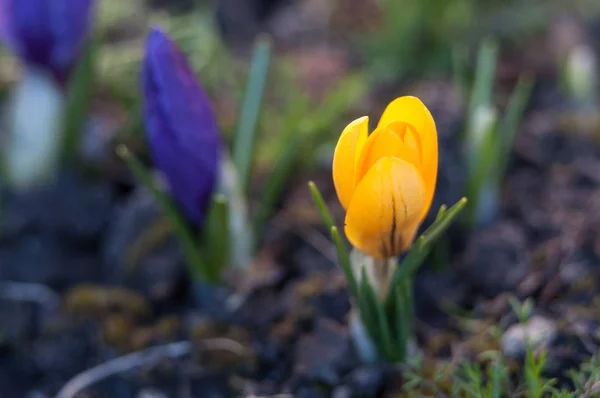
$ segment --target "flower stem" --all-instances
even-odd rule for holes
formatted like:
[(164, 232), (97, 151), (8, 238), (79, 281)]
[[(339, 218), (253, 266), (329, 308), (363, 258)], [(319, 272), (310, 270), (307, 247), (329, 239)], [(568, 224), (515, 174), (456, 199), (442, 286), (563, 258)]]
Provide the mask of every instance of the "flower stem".
[[(351, 254), (351, 262), (355, 275), (360, 268), (360, 275), (356, 278), (360, 281), (357, 298), (352, 303), (354, 308), (351, 317), (351, 331), (358, 353), (365, 362), (372, 362), (381, 359), (394, 363), (402, 362), (406, 359), (411, 343), (414, 339), (413, 277), (409, 276), (404, 278), (394, 285), (392, 282), (394, 273), (398, 265), (396, 257), (383, 260), (372, 258), (354, 250)], [(393, 301), (387, 298), (393, 296)]]
[(229, 218), (229, 227), (231, 247), (230, 259), (233, 266), (240, 268), (245, 268), (251, 263), (253, 256), (253, 233), (250, 224), (245, 196), (239, 185), (239, 177), (232, 161), (227, 154), (224, 154), (221, 166), (221, 172), (220, 183), (216, 191), (223, 194), (227, 198)]
[(374, 363), (378, 361), (380, 357), (370, 335), (369, 334), (358, 311), (354, 308), (350, 315), (350, 331), (356, 350), (363, 362), (368, 363)]
[(378, 297), (382, 302), (387, 296), (394, 273), (398, 265), (396, 258), (390, 258), (383, 260), (367, 256), (355, 249), (353, 249), (351, 253), (350, 259), (355, 277), (356, 280), (360, 280), (361, 276), (362, 267), (365, 267), (369, 282), (377, 294)]

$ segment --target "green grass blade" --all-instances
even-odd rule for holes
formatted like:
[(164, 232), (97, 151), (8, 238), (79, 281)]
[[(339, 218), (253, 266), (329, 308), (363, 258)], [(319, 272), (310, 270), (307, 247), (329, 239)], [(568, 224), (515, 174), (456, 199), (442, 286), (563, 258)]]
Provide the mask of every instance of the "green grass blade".
[(361, 321), (371, 341), (379, 353), (383, 352), (384, 348), (379, 337), (378, 324), (375, 310), (372, 303), (369, 299), (368, 295), (363, 294), (361, 290), (357, 296), (356, 303), (357, 301)]
[(179, 212), (169, 196), (164, 192), (156, 187), (154, 183), (151, 175), (137, 158), (131, 153), (127, 147), (120, 144), (117, 148), (117, 153), (126, 163), (136, 178), (150, 190), (156, 198), (157, 202), (161, 209), (169, 218), (173, 223), (175, 232), (182, 249), (188, 265), (194, 277), (213, 283), (218, 282), (212, 279), (203, 260), (194, 235)]
[(491, 370), (490, 384), (491, 390), (491, 395), (490, 393), (491, 398), (501, 398), (503, 390), (503, 383), (506, 377), (506, 375), (504, 371), (504, 367), (500, 359), (496, 359), (493, 364)]
[(407, 341), (409, 337), (408, 330), (405, 323), (407, 308), (405, 298), (401, 291), (402, 287), (400, 286), (396, 286), (394, 297), (395, 299), (395, 314), (396, 330), (397, 334), (396, 337), (398, 346), (401, 347), (401, 352), (399, 354), (402, 358), (406, 358), (407, 345)]
[(524, 115), (534, 84), (534, 79), (529, 75), (522, 75), (512, 93), (500, 126), (500, 132), (502, 139), (502, 153), (498, 167), (497, 174), (498, 178), (503, 178), (507, 167), (511, 152), (513, 150), (514, 144), (519, 127)]
[(372, 311), (375, 316), (377, 333), (377, 338), (382, 349), (383, 349), (382, 354), (389, 359), (393, 359), (394, 355), (394, 350), (389, 323), (382, 304), (379, 300), (370, 283), (366, 272), (366, 268), (363, 266), (361, 270), (360, 292), (360, 296), (365, 298), (365, 300), (369, 303), (370, 311)]
[(212, 280), (220, 281), (223, 270), (228, 267), (230, 258), (229, 257), (230, 233), (229, 228), (229, 205), (226, 196), (221, 194), (217, 194), (212, 198), (212, 202), (208, 212), (206, 220), (203, 226), (203, 239), (202, 244), (204, 257), (207, 268), (207, 272)]
[(256, 130), (268, 73), (269, 66), (271, 55), (271, 40), (267, 37), (262, 37), (257, 40), (255, 46), (249, 76), (248, 83), (237, 128), (233, 150), (234, 165), (236, 165), (240, 178), (240, 183), (242, 192), (246, 193), (249, 182), (250, 171), (256, 136)]
[(239, 188), (237, 171), (226, 151), (221, 158), (220, 182), (215, 191), (222, 194), (227, 198), (228, 212), (228, 222), (230, 241), (232, 244), (230, 247), (230, 265), (240, 269), (248, 266), (253, 261), (254, 253), (255, 234), (251, 227), (248, 214), (248, 209), (245, 196)]
[(498, 55), (498, 44), (493, 39), (486, 39), (480, 46), (476, 63), (475, 80), (473, 86), (467, 114), (472, 115), (477, 107), (483, 104), (489, 104), (492, 98), (493, 86), (495, 78), (495, 74)]
[(406, 318), (405, 325), (406, 329), (407, 339), (411, 337), (414, 330), (415, 309), (414, 308), (414, 295), (413, 288), (414, 284), (414, 280), (411, 276), (411, 278), (404, 279), (402, 288), (403, 298), (405, 302)]
[(337, 228), (335, 226), (330, 229), (332, 239), (334, 243), (340, 264), (344, 272), (349, 286), (350, 292), (354, 297), (358, 297), (358, 284), (355, 277), (353, 273), (349, 255), (346, 246), (343, 241)]
[(65, 108), (64, 121), (62, 156), (63, 161), (71, 160), (77, 156), (79, 141), (84, 129), (91, 103), (95, 72), (95, 63), (96, 45), (94, 42), (90, 42), (83, 56), (74, 71), (68, 84), (67, 101)]
[(443, 216), (431, 225), (423, 234), (424, 240), (423, 245), (429, 249), (434, 242), (443, 234), (465, 207), (467, 203), (467, 198), (463, 197), (455, 204), (445, 212)]
[(361, 312), (361, 316), (366, 324), (367, 330), (371, 331), (371, 337), (375, 345), (377, 346), (380, 353), (387, 357), (388, 354), (391, 350), (392, 344), (390, 332), (385, 315), (377, 297), (371, 286), (366, 272), (366, 268), (362, 265), (361, 272), (361, 279), (359, 285), (359, 297), (363, 304), (366, 310)]
[(447, 210), (447, 205), (443, 204), (445, 205), (441, 205), (439, 210), (436, 216), (435, 221), (437, 221), (442, 217), (443, 217)]
[[(471, 203), (465, 221), (468, 228), (472, 228), (478, 221), (480, 205), (480, 197), (485, 189), (496, 188), (498, 183), (496, 168), (504, 160), (500, 159), (503, 153), (499, 145), (497, 132), (494, 125), (489, 127), (484, 136), (476, 153), (474, 153), (474, 166), (469, 168), (468, 172), (467, 189), (467, 195)], [(485, 185), (492, 184), (491, 187)]]
[(415, 273), (421, 265), (431, 250), (433, 244), (444, 233), (464, 208), (467, 203), (467, 199), (463, 198), (446, 211), (442, 217), (437, 220), (420, 236), (417, 239), (402, 262), (397, 268), (393, 276), (390, 286), (390, 291), (386, 299), (386, 307), (393, 305), (390, 301), (394, 300), (393, 295), (390, 294), (397, 286)]
[(313, 181), (309, 181), (308, 185), (312, 195), (314, 201), (319, 211), (322, 218), (323, 222), (328, 230), (335, 226), (333, 218), (321, 194), (316, 185)]
[(313, 199), (321, 215), (324, 224), (329, 230), (337, 252), (339, 262), (344, 272), (349, 285), (350, 293), (355, 297), (357, 297), (358, 291), (358, 286), (352, 270), (352, 267), (349, 255), (346, 247), (335, 224), (332, 216), (318, 188), (314, 182), (310, 181), (308, 184)]
[(473, 126), (471, 124), (474, 118), (475, 113), (478, 107), (484, 104), (491, 104), (492, 93), (493, 89), (498, 53), (498, 45), (493, 39), (486, 39), (481, 45), (478, 54), (476, 65), (475, 77), (467, 110), (467, 126), (465, 139), (469, 140), (471, 135)]

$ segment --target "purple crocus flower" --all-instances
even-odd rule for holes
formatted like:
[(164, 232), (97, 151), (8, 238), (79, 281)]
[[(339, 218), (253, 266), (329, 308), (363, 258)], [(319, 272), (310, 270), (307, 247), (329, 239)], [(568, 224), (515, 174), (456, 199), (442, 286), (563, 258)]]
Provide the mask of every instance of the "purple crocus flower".
[(77, 58), (86, 40), (93, 16), (94, 0), (0, 0), (0, 38), (8, 48), (28, 64), (48, 69), (61, 81), (66, 77)]
[(198, 225), (202, 222), (213, 192), (220, 168), (221, 142), (217, 125), (208, 97), (195, 78), (191, 68), (183, 54), (172, 40), (160, 29), (155, 28), (148, 34), (142, 77), (142, 85), (145, 101), (145, 124), (149, 149), (155, 165), (165, 176), (169, 184), (171, 194), (189, 220)]

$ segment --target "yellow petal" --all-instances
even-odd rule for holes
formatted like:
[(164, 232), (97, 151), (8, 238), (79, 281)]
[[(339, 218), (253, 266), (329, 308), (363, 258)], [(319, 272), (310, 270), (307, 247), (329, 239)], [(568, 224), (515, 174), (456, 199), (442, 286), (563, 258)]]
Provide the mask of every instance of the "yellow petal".
[(383, 126), (395, 121), (405, 122), (412, 125), (421, 136), (422, 150), (422, 172), (426, 187), (426, 194), (427, 200), (423, 210), (422, 219), (426, 216), (433, 198), (436, 184), (438, 168), (438, 147), (437, 132), (434, 120), (430, 112), (420, 99), (410, 96), (404, 96), (396, 99), (389, 104), (385, 110), (379, 122), (378, 127)]
[(356, 164), (355, 179), (355, 186), (357, 186), (373, 165), (379, 160), (384, 157), (399, 157), (403, 146), (402, 139), (393, 131), (386, 127), (382, 127), (375, 130), (367, 139), (362, 149), (359, 154), (358, 160)]
[(335, 189), (342, 206), (347, 210), (355, 185), (355, 173), (356, 163), (361, 150), (368, 136), (368, 117), (362, 117), (353, 121), (345, 128), (340, 137), (336, 146), (333, 159), (333, 177)]
[(393, 157), (384, 157), (378, 161), (369, 170), (355, 190), (346, 215), (345, 232), (348, 239), (354, 247), (366, 254), (376, 258), (386, 258), (395, 256), (404, 251), (410, 246), (420, 223), (420, 217), (425, 201), (425, 186), (421, 175), (415, 166), (401, 159)]
[(422, 147), (421, 138), (419, 134), (413, 126), (405, 122), (391, 122), (384, 127), (392, 131), (400, 137), (402, 141), (402, 145), (399, 157), (414, 165), (420, 172), (422, 168)]

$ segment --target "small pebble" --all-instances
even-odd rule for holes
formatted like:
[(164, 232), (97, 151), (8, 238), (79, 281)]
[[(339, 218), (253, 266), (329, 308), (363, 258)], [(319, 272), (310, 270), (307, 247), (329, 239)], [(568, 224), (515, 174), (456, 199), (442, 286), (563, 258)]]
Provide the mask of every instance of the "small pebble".
[(502, 347), (504, 354), (509, 357), (516, 358), (524, 356), (527, 348), (527, 339), (529, 339), (529, 343), (534, 350), (542, 348), (547, 348), (555, 338), (557, 334), (557, 329), (555, 324), (551, 319), (536, 315), (529, 319), (526, 323), (513, 325), (505, 332), (502, 338)]
[(168, 396), (164, 393), (156, 389), (150, 388), (146, 388), (141, 390), (140, 390), (136, 396), (136, 398), (168, 398)]
[(347, 386), (343, 385), (336, 388), (335, 389), (332, 394), (332, 398), (351, 398), (352, 396), (352, 390)]

